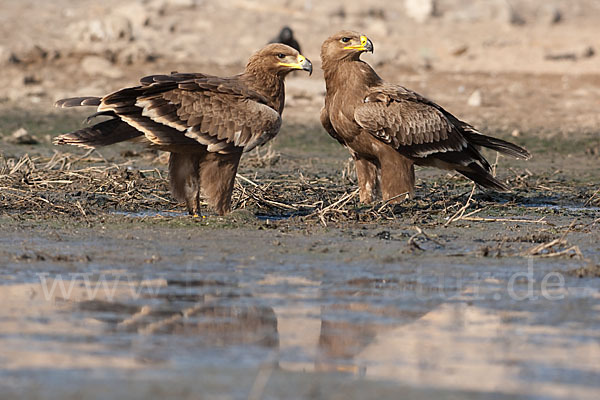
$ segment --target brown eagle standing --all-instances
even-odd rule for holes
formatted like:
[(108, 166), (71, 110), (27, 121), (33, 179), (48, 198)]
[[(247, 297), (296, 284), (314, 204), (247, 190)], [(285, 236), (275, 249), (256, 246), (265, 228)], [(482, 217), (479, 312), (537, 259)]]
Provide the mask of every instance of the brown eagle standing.
[(405, 194), (412, 195), (414, 190), (414, 164), (457, 171), (483, 187), (506, 192), (507, 187), (490, 174), (490, 165), (478, 150), (482, 146), (522, 159), (531, 158), (527, 150), (506, 141), (483, 135), (470, 125), (458, 119), (435, 103), (404, 87), (383, 81), (371, 67), (359, 58), (362, 52), (373, 51), (372, 42), (365, 36), (353, 31), (342, 31), (328, 38), (323, 44), (321, 50), (322, 66), (326, 83), (326, 94), (325, 105), (321, 112), (321, 123), (330, 135), (348, 148), (355, 161), (361, 201), (368, 203), (382, 196), (384, 200), (401, 201)]
[(83, 97), (64, 99), (56, 103), (57, 107), (97, 106), (97, 112), (90, 117), (106, 116), (111, 118), (93, 126), (56, 137), (54, 144), (68, 144), (91, 148), (133, 139), (142, 141), (153, 147), (170, 152), (169, 169), (171, 192), (177, 200), (186, 202), (189, 213), (195, 215), (199, 212), (200, 196), (205, 197), (218, 214), (222, 215), (230, 211), (231, 198), (237, 169), (242, 154), (272, 139), (279, 132), (284, 104), (284, 79), (289, 72), (300, 69), (312, 72), (312, 63), (290, 46), (280, 44), (269, 44), (250, 58), (243, 73), (225, 78), (196, 73), (173, 73), (169, 75), (153, 75), (141, 79), (141, 85), (120, 90), (102, 97)]

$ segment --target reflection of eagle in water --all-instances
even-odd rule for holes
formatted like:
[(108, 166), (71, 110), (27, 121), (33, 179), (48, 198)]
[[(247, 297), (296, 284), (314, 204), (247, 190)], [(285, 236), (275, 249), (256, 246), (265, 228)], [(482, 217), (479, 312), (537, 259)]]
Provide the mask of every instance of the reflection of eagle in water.
[(170, 152), (169, 169), (171, 191), (175, 198), (186, 202), (189, 213), (198, 214), (200, 196), (204, 196), (220, 215), (229, 212), (234, 181), (241, 155), (273, 138), (279, 131), (284, 103), (284, 79), (289, 72), (300, 69), (312, 72), (312, 63), (291, 47), (280, 44), (270, 44), (253, 55), (249, 60), (244, 72), (236, 76), (224, 78), (197, 73), (173, 73), (169, 75), (156, 75), (143, 78), (140, 86), (126, 88), (102, 97), (86, 97), (63, 99), (56, 103), (58, 107), (97, 106), (97, 112), (91, 116), (107, 116), (111, 118), (90, 127), (56, 137), (54, 144), (70, 144), (85, 147), (103, 146), (134, 139), (142, 141), (153, 147)]
[(518, 158), (529, 159), (530, 155), (528, 151), (514, 144), (479, 133), (474, 127), (458, 119), (437, 104), (404, 87), (383, 81), (369, 65), (359, 59), (362, 52), (373, 51), (373, 45), (367, 37), (351, 31), (342, 31), (330, 37), (323, 43), (321, 51), (322, 65), (326, 82), (326, 93), (325, 106), (321, 113), (321, 122), (329, 134), (349, 149), (355, 161), (361, 201), (370, 202), (382, 195), (384, 200), (402, 201), (405, 193), (412, 194), (414, 190), (414, 164), (455, 170), (483, 187), (501, 191), (507, 191), (508, 187), (490, 174), (490, 165), (480, 152), (480, 147), (486, 147)]
[(294, 37), (292, 29), (288, 26), (284, 26), (278, 35), (269, 42), (272, 43), (282, 43), (287, 45), (295, 49), (299, 52), (301, 52), (300, 45)]

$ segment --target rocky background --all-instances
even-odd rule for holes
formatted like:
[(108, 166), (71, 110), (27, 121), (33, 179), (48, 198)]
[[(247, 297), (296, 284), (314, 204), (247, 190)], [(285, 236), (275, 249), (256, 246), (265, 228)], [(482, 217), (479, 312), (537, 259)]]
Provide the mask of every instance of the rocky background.
[(298, 73), (289, 79), (286, 118), (317, 125), (324, 90), (319, 55), (320, 44), (329, 35), (340, 29), (358, 30), (371, 38), (375, 46), (375, 54), (362, 56), (386, 78), (414, 89), (449, 107), (461, 116), (501, 130), (539, 130), (560, 124), (561, 131), (594, 130), (600, 121), (597, 110), (600, 104), (599, 51), (600, 0), (415, 0), (393, 1), (386, 0), (333, 2), (309, 0), (133, 0), (129, 1), (3, 0), (0, 6), (0, 110), (8, 112), (15, 107), (53, 112), (52, 102), (65, 96), (99, 95), (136, 83), (140, 76), (171, 71), (200, 71), (224, 75), (237, 73), (242, 69), (249, 55), (273, 38), (284, 24), (292, 27), (305, 55), (315, 63), (315, 73), (310, 79)]

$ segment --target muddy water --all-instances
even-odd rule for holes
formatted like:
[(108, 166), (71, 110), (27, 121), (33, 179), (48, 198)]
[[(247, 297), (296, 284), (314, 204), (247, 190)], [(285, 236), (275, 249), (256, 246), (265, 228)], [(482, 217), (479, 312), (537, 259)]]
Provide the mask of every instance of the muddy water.
[[(600, 284), (597, 278), (577, 278), (568, 272), (590, 261), (515, 257), (483, 258), (473, 250), (474, 238), (482, 233), (450, 228), (437, 233), (439, 244), (422, 240), (419, 252), (406, 244), (411, 226), (394, 226), (384, 234), (375, 226), (332, 229), (316, 228), (291, 230), (282, 225), (258, 230), (198, 228), (108, 224), (77, 228), (28, 226), (4, 222), (0, 238), (1, 274), (0, 299), (0, 385), (3, 398), (222, 398), (513, 398), (596, 399), (600, 390)], [(576, 235), (570, 240), (585, 247), (586, 256), (598, 260), (597, 239)], [(484, 229), (501, 230), (488, 224)]]

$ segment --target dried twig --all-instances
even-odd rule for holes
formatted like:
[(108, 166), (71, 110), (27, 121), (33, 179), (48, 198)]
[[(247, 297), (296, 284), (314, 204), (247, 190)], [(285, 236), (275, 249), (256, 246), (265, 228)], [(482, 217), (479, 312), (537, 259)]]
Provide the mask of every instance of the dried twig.
[(422, 236), (431, 241), (442, 247), (445, 247), (445, 245), (426, 233), (424, 230), (417, 226), (414, 226), (415, 230), (416, 228), (417, 233), (413, 234), (408, 240), (408, 244), (416, 247), (420, 249), (423, 249), (416, 243), (415, 239), (419, 236)]
[(600, 188), (596, 190), (592, 195), (584, 204), (584, 206), (587, 206), (591, 204), (593, 200), (600, 192)]
[(484, 217), (478, 217), (464, 216), (459, 219), (467, 221), (486, 222), (503, 222), (526, 223), (533, 223), (547, 225), (553, 225), (546, 221), (545, 220), (545, 216), (537, 220), (533, 220), (513, 218), (506, 218)]
[(469, 206), (476, 187), (476, 186), (474, 183), (470, 194), (464, 206), (463, 206), (451, 217), (449, 219), (445, 224), (444, 226), (448, 226), (449, 224), (462, 218), (466, 210)]
[(582, 259), (583, 255), (580, 250), (578, 246), (574, 245), (561, 250), (554, 249), (555, 246), (568, 246), (567, 241), (562, 238), (558, 238), (546, 243), (542, 243), (533, 247), (523, 253), (526, 256), (555, 257), (566, 255), (577, 258)]

